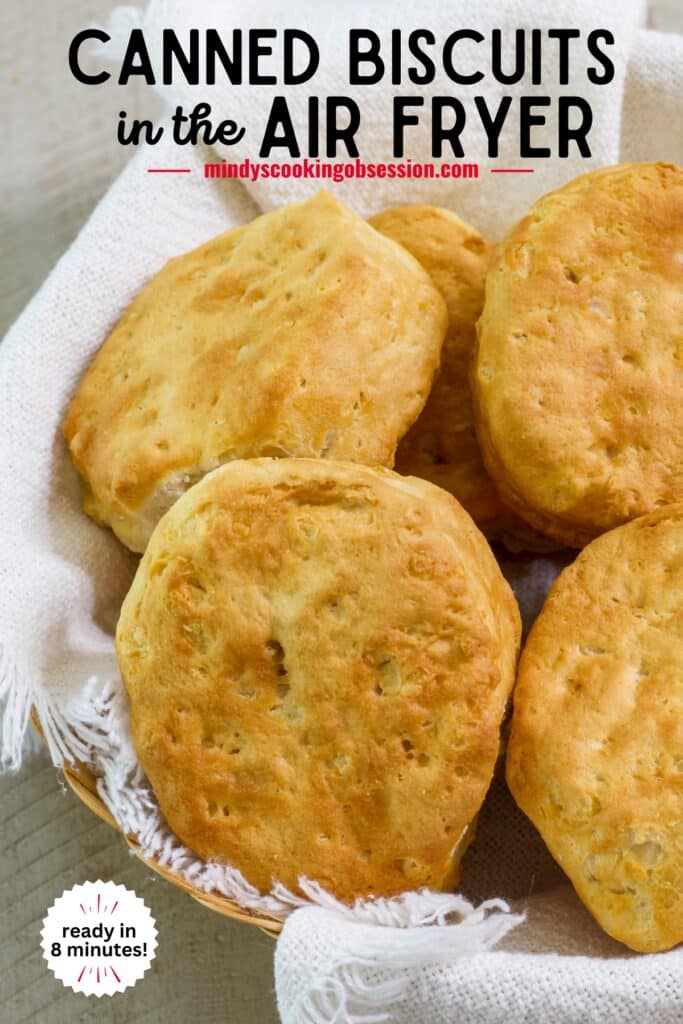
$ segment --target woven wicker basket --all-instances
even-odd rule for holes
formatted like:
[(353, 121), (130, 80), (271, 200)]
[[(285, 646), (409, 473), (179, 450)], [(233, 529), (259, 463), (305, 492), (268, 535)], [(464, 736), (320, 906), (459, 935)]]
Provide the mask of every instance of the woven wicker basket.
[[(150, 869), (185, 892), (202, 905), (218, 913), (241, 922), (256, 926), (273, 938), (281, 931), (282, 922), (268, 916), (259, 916), (251, 913), (229, 899), (219, 894), (208, 893), (198, 889), (155, 861), (142, 855), (139, 844), (134, 836), (123, 834), (120, 828), (97, 794), (96, 781), (91, 771), (85, 766), (77, 762), (71, 765), (65, 765), (62, 770), (65, 780), (76, 795), (94, 814), (121, 834), (134, 854)], [(37, 715), (33, 712), (31, 717), (33, 725), (44, 740), (43, 732)]]

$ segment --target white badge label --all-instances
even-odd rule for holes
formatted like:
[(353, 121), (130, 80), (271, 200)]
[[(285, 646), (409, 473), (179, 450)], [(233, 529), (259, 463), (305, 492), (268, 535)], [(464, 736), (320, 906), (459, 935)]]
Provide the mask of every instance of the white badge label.
[(64, 985), (86, 995), (112, 995), (131, 987), (144, 975), (154, 957), (157, 944), (155, 922), (143, 901), (135, 892), (113, 882), (96, 881), (77, 885), (56, 899), (43, 922), (41, 946), (49, 968)]

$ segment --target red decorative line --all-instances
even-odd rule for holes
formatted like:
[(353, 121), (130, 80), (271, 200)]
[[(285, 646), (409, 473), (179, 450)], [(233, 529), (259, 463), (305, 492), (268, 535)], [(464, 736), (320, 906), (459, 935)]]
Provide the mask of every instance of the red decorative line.
[(110, 913), (113, 914), (114, 911), (118, 905), (118, 899), (114, 904)]
[(121, 980), (117, 973), (113, 967), (109, 967), (112, 973), (116, 979), (119, 984)]
[(191, 168), (148, 168), (146, 173), (191, 173)]
[(97, 971), (97, 982), (99, 985), (100, 979), (100, 971), (98, 966)]
[(535, 169), (531, 168), (492, 168), (489, 173), (534, 173)]
[(78, 977), (77, 982), (80, 982), (86, 970), (86, 965), (84, 965)]
[(99, 914), (100, 908), (100, 895), (98, 892), (97, 901), (97, 911)]
[(86, 914), (86, 911), (82, 903), (80, 904), (79, 904), (81, 909), (84, 914)]

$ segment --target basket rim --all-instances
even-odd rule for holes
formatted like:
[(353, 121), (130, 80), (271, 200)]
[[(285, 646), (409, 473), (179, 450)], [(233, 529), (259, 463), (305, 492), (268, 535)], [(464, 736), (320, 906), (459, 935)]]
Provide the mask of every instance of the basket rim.
[[(213, 911), (237, 921), (257, 927), (274, 939), (282, 931), (283, 922), (269, 915), (252, 913), (222, 894), (200, 890), (177, 874), (160, 864), (156, 859), (143, 855), (136, 836), (124, 832), (104, 804), (97, 792), (96, 777), (88, 766), (75, 759), (70, 763), (64, 763), (60, 770), (71, 790), (93, 813), (123, 837), (131, 851), (151, 870), (192, 897), (197, 902)], [(32, 707), (30, 716), (32, 724), (42, 741), (46, 744), (44, 733), (37, 711)]]

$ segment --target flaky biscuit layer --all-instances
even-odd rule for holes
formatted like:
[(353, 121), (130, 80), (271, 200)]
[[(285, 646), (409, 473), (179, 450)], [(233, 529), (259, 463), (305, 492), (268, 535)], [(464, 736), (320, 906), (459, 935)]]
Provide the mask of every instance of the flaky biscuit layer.
[(428, 205), (405, 205), (386, 210), (369, 219), (376, 229), (405, 247), (427, 271), (446, 302), (448, 313), (448, 327), (442, 350), (440, 368), (423, 411), (399, 444), (396, 454), (395, 467), (399, 472), (427, 479), (454, 494), (489, 539), (503, 539), (514, 549), (546, 551), (558, 547), (556, 543), (534, 531), (505, 505), (484, 466), (474, 427), (469, 373), (476, 340), (476, 323), (483, 308), (485, 279), (493, 249), (491, 243), (451, 211)]

